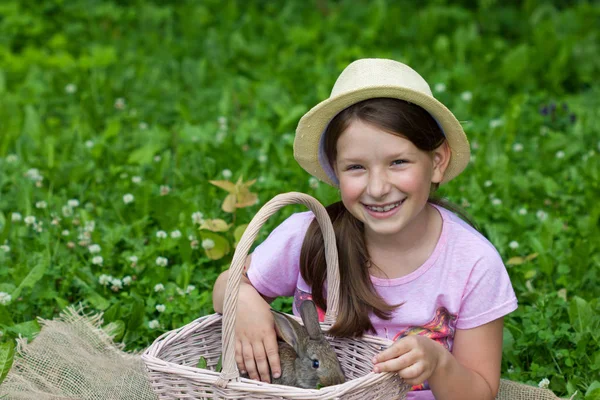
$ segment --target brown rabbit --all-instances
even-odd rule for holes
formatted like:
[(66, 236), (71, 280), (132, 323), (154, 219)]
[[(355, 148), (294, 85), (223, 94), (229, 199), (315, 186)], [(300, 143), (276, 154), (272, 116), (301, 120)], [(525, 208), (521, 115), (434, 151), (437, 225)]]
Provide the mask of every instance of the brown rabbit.
[(335, 352), (320, 329), (316, 307), (312, 301), (306, 300), (300, 305), (300, 312), (304, 327), (292, 318), (272, 309), (277, 334), (284, 341), (278, 341), (282, 374), (280, 378), (272, 379), (272, 383), (311, 389), (344, 383), (345, 378)]

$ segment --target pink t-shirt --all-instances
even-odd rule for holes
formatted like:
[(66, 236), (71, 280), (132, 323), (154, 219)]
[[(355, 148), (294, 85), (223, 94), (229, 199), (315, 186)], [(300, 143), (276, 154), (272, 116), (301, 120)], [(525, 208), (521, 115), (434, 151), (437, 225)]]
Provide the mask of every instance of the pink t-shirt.
[[(455, 329), (468, 329), (480, 326), (508, 314), (517, 308), (517, 300), (504, 264), (496, 249), (486, 238), (453, 213), (441, 207), (435, 206), (439, 211), (443, 220), (441, 235), (430, 257), (417, 269), (408, 275), (393, 280), (370, 277), (377, 292), (389, 304), (405, 303), (394, 311), (391, 320), (383, 320), (371, 314), (371, 320), (376, 330), (376, 335), (393, 340), (412, 334), (425, 335), (439, 342), (451, 352)], [(311, 289), (302, 278), (299, 271), (300, 252), (306, 231), (314, 217), (311, 211), (292, 215), (276, 228), (262, 244), (253, 251), (251, 266), (248, 271), (248, 277), (256, 289), (266, 297), (294, 296), (294, 313), (298, 315), (296, 306), (303, 300), (310, 297)], [(434, 399), (426, 384), (409, 393), (408, 399)]]

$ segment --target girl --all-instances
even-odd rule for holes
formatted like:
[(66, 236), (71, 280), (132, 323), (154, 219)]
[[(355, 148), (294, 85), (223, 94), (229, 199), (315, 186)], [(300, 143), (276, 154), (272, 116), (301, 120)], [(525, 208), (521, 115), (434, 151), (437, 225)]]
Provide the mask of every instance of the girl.
[[(327, 208), (334, 226), (340, 260), (341, 298), (338, 318), (330, 333), (341, 336), (357, 336), (369, 332), (394, 340), (394, 344), (373, 359), (374, 372), (395, 371), (413, 387), (408, 399), (493, 399), (498, 391), (502, 349), (503, 316), (515, 310), (517, 302), (504, 265), (493, 245), (468, 224), (430, 197), (439, 185), (448, 182), (462, 172), (469, 160), (469, 145), (462, 128), (452, 113), (433, 97), (426, 81), (408, 66), (391, 60), (363, 59), (350, 64), (337, 79), (330, 98), (311, 109), (299, 122), (294, 145), (295, 158), (305, 170), (323, 181), (339, 188), (341, 201)], [(247, 274), (240, 288), (236, 333), (236, 361), (241, 372), (246, 370), (251, 378), (269, 382), (269, 371), (276, 377), (280, 372), (276, 340), (269, 304), (276, 296), (294, 296), (294, 313), (303, 300), (310, 298), (324, 311), (326, 304), (325, 260), (321, 233), (311, 211), (291, 215), (247, 258)], [(228, 271), (224, 271), (215, 284), (213, 299), (215, 311), (221, 312)]]

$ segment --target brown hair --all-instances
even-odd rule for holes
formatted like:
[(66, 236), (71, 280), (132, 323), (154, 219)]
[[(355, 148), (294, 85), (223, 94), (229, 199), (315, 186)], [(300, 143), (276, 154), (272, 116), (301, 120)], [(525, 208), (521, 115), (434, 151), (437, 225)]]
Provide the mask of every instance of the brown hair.
[[(340, 302), (337, 320), (329, 333), (335, 336), (350, 337), (359, 336), (366, 332), (376, 332), (369, 318), (370, 312), (383, 319), (390, 320), (392, 311), (400, 305), (389, 305), (377, 294), (372, 284), (369, 271), (370, 259), (364, 238), (364, 226), (339, 201), (326, 207), (335, 231), (340, 267)], [(359, 120), (389, 132), (406, 138), (422, 151), (431, 152), (443, 144), (446, 139), (438, 124), (428, 112), (418, 106), (402, 100), (386, 98), (376, 98), (362, 101), (347, 108), (334, 117), (325, 131), (324, 150), (332, 168), (337, 156), (337, 140), (353, 120)], [(324, 292), (326, 273), (326, 266), (322, 234), (315, 219), (308, 228), (300, 254), (300, 268), (302, 277), (312, 288), (313, 301), (322, 309), (326, 311), (326, 302)], [(443, 200), (434, 198), (430, 195), (429, 202), (443, 206), (456, 212), (471, 223), (464, 213), (456, 207)], [(432, 184), (431, 194), (437, 189), (438, 184)]]

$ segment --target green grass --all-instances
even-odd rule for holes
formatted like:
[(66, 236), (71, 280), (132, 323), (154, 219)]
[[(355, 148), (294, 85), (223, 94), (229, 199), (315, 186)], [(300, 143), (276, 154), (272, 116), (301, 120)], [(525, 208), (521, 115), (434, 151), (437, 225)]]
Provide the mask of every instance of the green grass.
[[(13, 356), (12, 341), (19, 335), (32, 337), (39, 329), (35, 317), (52, 318), (67, 305), (83, 302), (92, 310), (104, 311), (106, 323), (114, 322), (129, 350), (145, 348), (160, 334), (211, 312), (211, 289), (215, 278), (230, 262), (232, 253), (214, 261), (201, 245), (218, 234), (217, 247), (234, 243), (233, 228), (248, 223), (258, 208), (276, 194), (292, 190), (309, 193), (326, 204), (336, 200), (336, 190), (312, 181), (292, 158), (293, 133), (299, 117), (313, 105), (327, 97), (337, 75), (354, 58), (388, 56), (413, 66), (429, 81), (436, 96), (456, 113), (472, 143), (473, 159), (466, 172), (442, 190), (443, 196), (464, 207), (504, 257), (520, 303), (519, 309), (506, 318), (503, 377), (536, 385), (545, 377), (556, 394), (583, 399), (600, 399), (600, 202), (600, 128), (599, 41), (600, 7), (590, 2), (524, 1), (521, 5), (491, 0), (428, 3), (371, 1), (358, 6), (352, 1), (223, 2), (219, 1), (6, 1), (0, 5), (0, 246), (0, 291), (12, 297), (0, 306), (0, 367)], [(260, 204), (225, 214), (220, 207), (227, 193), (207, 181), (226, 179), (229, 170), (232, 179), (258, 180), (250, 189), (258, 195)], [(225, 232), (199, 231), (191, 216), (196, 212), (234, 224)], [(301, 207), (288, 207), (269, 220), (261, 238), (276, 224)], [(169, 260), (166, 267), (156, 265), (158, 256)], [(119, 280), (103, 286), (107, 275)], [(96, 254), (88, 249), (93, 243), (101, 247)], [(132, 203), (123, 202), (126, 194), (134, 195)], [(157, 231), (167, 232), (167, 238), (157, 238)], [(277, 301), (284, 310), (290, 302)], [(169, 236), (178, 229), (180, 238)]]

